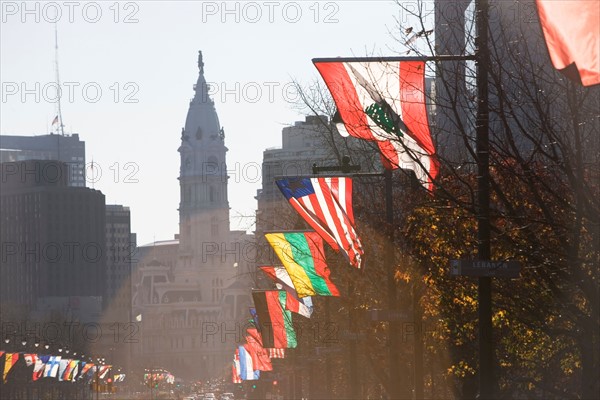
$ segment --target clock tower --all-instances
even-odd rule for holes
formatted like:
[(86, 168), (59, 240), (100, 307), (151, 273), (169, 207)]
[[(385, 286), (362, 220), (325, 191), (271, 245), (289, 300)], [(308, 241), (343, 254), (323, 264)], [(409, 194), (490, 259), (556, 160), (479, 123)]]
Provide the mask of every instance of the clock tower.
[(181, 272), (199, 272), (220, 269), (220, 258), (213, 256), (223, 244), (229, 241), (229, 207), (227, 189), (226, 147), (224, 143), (224, 131), (220, 125), (213, 101), (209, 96), (210, 88), (205, 79), (202, 52), (199, 52), (198, 59), (199, 76), (194, 88), (195, 94), (190, 102), (185, 125), (181, 134), (181, 144), (178, 150), (180, 154), (180, 172), (179, 177), (180, 187), (179, 224), (180, 228), (179, 241), (179, 255), (178, 266)]
[(245, 331), (243, 327), (248, 317), (248, 308), (252, 304), (248, 277), (254, 269), (253, 261), (242, 255), (244, 248), (255, 249), (253, 237), (244, 231), (231, 231), (229, 224), (228, 186), (224, 134), (212, 100), (209, 96), (210, 89), (204, 77), (204, 62), (200, 51), (198, 58), (199, 75), (194, 88), (194, 98), (190, 101), (184, 128), (181, 132), (179, 181), (180, 185), (179, 226), (178, 240), (166, 241), (152, 244), (139, 262), (133, 301), (135, 315), (143, 315), (141, 329), (143, 341), (136, 349), (145, 365), (158, 365), (187, 380), (205, 380), (216, 377), (230, 364), (233, 351)]

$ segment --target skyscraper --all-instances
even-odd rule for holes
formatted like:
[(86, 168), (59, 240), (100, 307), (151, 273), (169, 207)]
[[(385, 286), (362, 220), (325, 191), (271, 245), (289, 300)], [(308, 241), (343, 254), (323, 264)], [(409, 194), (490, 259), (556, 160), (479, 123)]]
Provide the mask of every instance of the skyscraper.
[(2, 176), (0, 211), (2, 250), (0, 299), (4, 302), (21, 305), (33, 309), (40, 298), (57, 297), (96, 297), (100, 299), (103, 294), (105, 266), (104, 205), (104, 195), (96, 190), (80, 187), (67, 187), (67, 167), (63, 162), (53, 161), (27, 160), (28, 161), (0, 163)]
[(68, 135), (46, 134), (47, 135), (30, 136), (0, 135), (0, 162), (11, 162), (29, 160), (56, 160), (64, 162), (68, 167), (68, 185), (78, 187), (86, 187), (85, 174), (85, 142), (79, 139), (79, 134)]

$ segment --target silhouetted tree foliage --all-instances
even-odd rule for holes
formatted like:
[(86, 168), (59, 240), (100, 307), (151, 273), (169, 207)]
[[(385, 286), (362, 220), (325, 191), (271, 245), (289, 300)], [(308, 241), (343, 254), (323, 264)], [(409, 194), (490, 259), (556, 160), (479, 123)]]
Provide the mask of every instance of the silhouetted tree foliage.
[[(596, 398), (600, 392), (600, 338), (599, 281), (600, 245), (600, 87), (585, 88), (569, 81), (551, 67), (535, 12), (517, 16), (506, 11), (512, 2), (493, 2), (489, 44), (491, 63), (489, 70), (492, 260), (519, 260), (523, 267), (519, 279), (498, 278), (493, 281), (493, 321), (498, 398)], [(438, 62), (430, 66), (436, 74), (435, 114), (429, 117), (442, 169), (433, 194), (409, 184), (404, 171), (394, 174), (396, 281), (399, 303), (405, 310), (423, 312), (423, 321), (410, 329), (423, 329), (426, 398), (473, 398), (477, 392), (478, 353), (477, 340), (477, 286), (474, 278), (449, 276), (449, 260), (477, 257), (476, 212), (477, 183), (474, 132), (477, 100), (474, 89), (474, 65), (468, 62)], [(355, 212), (359, 232), (365, 244), (366, 266), (360, 273), (345, 265), (332, 265), (334, 281), (342, 288), (342, 297), (331, 302), (327, 320), (345, 328), (354, 317), (363, 336), (358, 342), (340, 341), (345, 347), (358, 346), (361, 392), (356, 397), (378, 396), (388, 383), (387, 322), (371, 322), (350, 311), (387, 307), (386, 276), (382, 263), (385, 234), (383, 181), (371, 178), (355, 182)], [(349, 372), (348, 352), (328, 354), (333, 370), (332, 396), (348, 398)], [(335, 109), (324, 86), (301, 87), (307, 113), (333, 115)], [(413, 337), (408, 324), (403, 330), (402, 365), (406, 398), (412, 397)], [(430, 55), (438, 53), (432, 36), (423, 35)], [(376, 152), (372, 144), (365, 142), (361, 152)], [(416, 13), (423, 29), (428, 28), (423, 14)], [(340, 155), (351, 150), (338, 148), (333, 152)], [(456, 51), (468, 53), (468, 44)], [(412, 298), (415, 291), (418, 304), (415, 308)], [(354, 153), (353, 160), (361, 161), (360, 154)], [(322, 308), (321, 299), (317, 299), (315, 307)]]

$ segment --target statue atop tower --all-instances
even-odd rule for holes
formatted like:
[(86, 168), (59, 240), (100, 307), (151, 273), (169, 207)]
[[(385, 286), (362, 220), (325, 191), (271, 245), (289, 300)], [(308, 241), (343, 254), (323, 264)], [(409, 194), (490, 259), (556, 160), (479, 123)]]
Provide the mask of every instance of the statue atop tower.
[(204, 66), (202, 52), (203, 51), (199, 51), (198, 58), (198, 67), (201, 74), (205, 73), (204, 72)]

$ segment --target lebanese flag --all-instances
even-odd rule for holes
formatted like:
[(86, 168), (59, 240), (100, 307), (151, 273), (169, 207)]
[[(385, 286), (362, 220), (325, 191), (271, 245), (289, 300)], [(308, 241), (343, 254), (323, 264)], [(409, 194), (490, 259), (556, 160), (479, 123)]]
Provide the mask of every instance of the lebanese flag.
[(580, 82), (585, 86), (600, 84), (600, 1), (596, 0), (537, 0), (537, 5), (541, 26), (545, 37), (546, 43), (553, 66), (564, 74), (570, 79)]
[(425, 61), (388, 61), (381, 59), (374, 61), (372, 59), (341, 61), (334, 59), (312, 59), (327, 86), (337, 107), (340, 121), (337, 125), (342, 135), (346, 134), (376, 143), (380, 151), (383, 165), (388, 169), (400, 168), (413, 170), (420, 182), (429, 190), (433, 190), (433, 181), (439, 172), (439, 167), (430, 131), (425, 100)]

